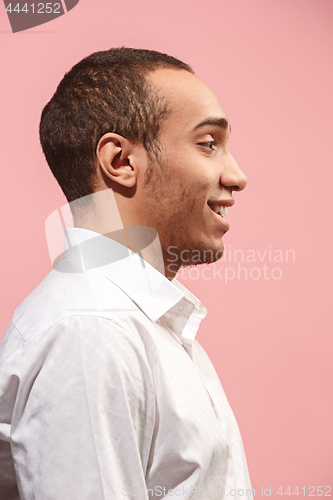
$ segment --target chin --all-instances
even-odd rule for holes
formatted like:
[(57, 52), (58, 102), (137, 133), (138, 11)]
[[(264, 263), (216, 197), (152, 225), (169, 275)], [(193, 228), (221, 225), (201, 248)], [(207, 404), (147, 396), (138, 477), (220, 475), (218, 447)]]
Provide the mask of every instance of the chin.
[(197, 242), (189, 247), (191, 248), (180, 253), (181, 259), (181, 267), (185, 267), (198, 265), (203, 264), (210, 264), (215, 262), (222, 258), (224, 250), (223, 242), (221, 240), (215, 245), (211, 243), (209, 244), (205, 244), (201, 242)]

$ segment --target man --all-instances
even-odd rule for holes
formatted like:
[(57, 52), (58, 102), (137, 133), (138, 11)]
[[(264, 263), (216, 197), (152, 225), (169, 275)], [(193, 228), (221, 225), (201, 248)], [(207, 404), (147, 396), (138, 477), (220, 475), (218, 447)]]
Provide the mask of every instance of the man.
[(248, 498), (252, 493), (239, 430), (215, 371), (206, 353), (194, 338), (206, 311), (203, 305), (173, 277), (181, 266), (214, 262), (223, 255), (222, 237), (229, 228), (225, 215), (234, 202), (231, 192), (243, 190), (247, 181), (228, 150), (230, 127), (224, 112), (212, 91), (194, 75), (189, 66), (174, 58), (154, 51), (120, 48), (92, 54), (72, 68), (59, 85), (55, 94), (43, 111), (40, 127), (41, 143), (48, 163), (70, 204), (75, 227), (65, 229), (65, 253), (56, 259), (53, 270), (16, 310), (1, 343), (0, 412), (0, 491), (5, 499), (67, 500), (176, 497), (181, 498), (221, 497)]

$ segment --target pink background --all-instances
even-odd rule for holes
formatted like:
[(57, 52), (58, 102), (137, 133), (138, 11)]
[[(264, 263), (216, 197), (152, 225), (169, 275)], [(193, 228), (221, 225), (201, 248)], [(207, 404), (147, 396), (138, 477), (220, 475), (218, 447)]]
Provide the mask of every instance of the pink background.
[[(240, 426), (256, 497), (262, 497), (261, 488), (272, 487), (272, 498), (282, 498), (275, 493), (279, 488), (329, 485), (333, 484), (332, 325), (332, 212), (333, 154), (332, 140), (333, 94), (332, 90), (333, 4), (332, 0), (191, 0), (130, 0), (119, 2), (108, 0), (81, 0), (73, 10), (56, 20), (28, 31), (12, 35), (4, 7), (0, 4), (1, 83), (1, 145), (0, 154), (2, 195), (0, 200), (2, 221), (1, 290), (1, 335), (18, 305), (51, 268), (46, 242), (44, 226), (47, 216), (66, 202), (45, 162), (38, 141), (38, 124), (42, 108), (50, 98), (65, 71), (89, 53), (121, 45), (153, 49), (169, 53), (191, 64), (198, 75), (215, 91), (232, 125), (230, 149), (249, 180), (246, 190), (235, 195), (236, 204), (227, 217), (232, 226), (224, 241), (227, 249), (254, 250), (257, 256), (254, 262), (222, 262), (202, 275), (203, 267), (186, 270), (179, 279), (208, 307), (209, 312), (197, 336), (215, 365)], [(295, 252), (295, 261), (275, 262), (269, 259), (268, 249)], [(225, 267), (236, 269), (236, 277), (225, 283)], [(253, 273), (245, 280), (245, 272), (237, 279), (238, 263)], [(271, 269), (280, 268), (275, 273), (280, 279), (271, 278)], [(263, 264), (270, 268), (264, 279)]]

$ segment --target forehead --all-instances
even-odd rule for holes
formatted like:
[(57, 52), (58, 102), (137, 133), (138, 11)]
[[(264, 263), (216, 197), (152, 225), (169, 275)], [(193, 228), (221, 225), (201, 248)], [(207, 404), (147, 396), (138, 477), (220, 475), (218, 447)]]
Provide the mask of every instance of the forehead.
[(163, 128), (177, 132), (187, 133), (191, 133), (197, 125), (208, 119), (218, 119), (222, 118), (226, 119), (226, 116), (217, 98), (210, 88), (204, 82), (194, 75), (185, 70), (173, 69), (159, 69), (150, 74), (148, 78), (154, 89), (160, 95), (165, 97), (171, 109), (171, 113), (164, 122)]

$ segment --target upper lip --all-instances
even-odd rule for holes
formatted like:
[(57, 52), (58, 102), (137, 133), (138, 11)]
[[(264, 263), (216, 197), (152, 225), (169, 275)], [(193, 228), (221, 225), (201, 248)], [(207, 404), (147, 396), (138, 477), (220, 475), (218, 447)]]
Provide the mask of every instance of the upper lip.
[(208, 200), (208, 202), (206, 203), (213, 205), (217, 205), (226, 207), (230, 207), (234, 205), (235, 201), (234, 199), (228, 199), (226, 200)]

